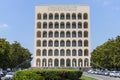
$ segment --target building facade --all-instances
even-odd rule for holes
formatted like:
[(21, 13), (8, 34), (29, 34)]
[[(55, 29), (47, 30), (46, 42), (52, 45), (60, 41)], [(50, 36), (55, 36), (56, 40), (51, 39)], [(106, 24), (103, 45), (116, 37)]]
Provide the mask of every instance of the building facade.
[(35, 37), (34, 44), (35, 42), (34, 49), (34, 58), (33, 67), (73, 67), (90, 67), (90, 56), (91, 58), (90, 51), (90, 10), (89, 6), (83, 5), (84, 6), (78, 5), (73, 6), (71, 5), (60, 5), (54, 6), (56, 5), (52, 5), (48, 6), (36, 6), (35, 11)]

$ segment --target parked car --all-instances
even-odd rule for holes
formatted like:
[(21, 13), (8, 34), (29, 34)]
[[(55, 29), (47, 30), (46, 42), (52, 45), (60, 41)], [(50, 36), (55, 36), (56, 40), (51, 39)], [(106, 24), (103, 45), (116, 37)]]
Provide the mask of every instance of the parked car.
[(2, 71), (0, 71), (0, 76), (3, 77), (4, 75)]
[(111, 76), (109, 77), (117, 77), (118, 72), (116, 71), (111, 71), (109, 75)]
[(104, 75), (107, 76), (109, 76), (110, 72), (111, 71), (105, 71)]
[(9, 79), (7, 80), (13, 80), (13, 76), (14, 72), (8, 72), (4, 77), (5, 80)]
[(2, 77), (3, 77), (8, 73), (6, 72), (8, 71), (4, 70), (2, 71), (3, 75)]
[(86, 72), (94, 74), (95, 72), (95, 70), (93, 69), (91, 69)]

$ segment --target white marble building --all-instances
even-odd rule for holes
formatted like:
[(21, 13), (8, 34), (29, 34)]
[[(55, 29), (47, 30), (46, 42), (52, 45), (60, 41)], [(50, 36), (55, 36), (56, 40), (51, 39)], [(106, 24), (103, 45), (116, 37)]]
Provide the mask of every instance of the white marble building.
[(90, 49), (90, 7), (85, 5), (49, 5), (47, 6), (36, 6), (35, 9), (35, 35), (34, 44), (35, 42), (34, 49), (34, 58), (33, 67), (90, 67), (90, 56), (91, 58)]

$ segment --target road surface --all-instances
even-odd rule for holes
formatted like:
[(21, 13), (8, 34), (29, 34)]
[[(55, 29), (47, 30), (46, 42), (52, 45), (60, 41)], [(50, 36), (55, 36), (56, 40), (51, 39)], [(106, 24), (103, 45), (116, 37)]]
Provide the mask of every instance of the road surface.
[(102, 75), (93, 74), (85, 72), (83, 72), (83, 75), (94, 78), (97, 80), (120, 80), (120, 78), (111, 77)]

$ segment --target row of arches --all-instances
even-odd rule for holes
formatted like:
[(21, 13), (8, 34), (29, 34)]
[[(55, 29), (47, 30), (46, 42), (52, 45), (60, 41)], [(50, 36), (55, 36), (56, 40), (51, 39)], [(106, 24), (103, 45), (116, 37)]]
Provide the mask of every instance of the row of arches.
[[(53, 47), (60, 47), (58, 46), (62, 47), (66, 47), (64, 46), (68, 47), (72, 47), (70, 46), (74, 47), (78, 47), (76, 46), (80, 47), (85, 46), (83, 47), (88, 47), (89, 45), (87, 44), (89, 44), (88, 40), (84, 40), (84, 42), (82, 42), (82, 40), (77, 40), (79, 41), (74, 40), (70, 41), (70, 40), (65, 41), (63, 40), (60, 41), (56, 40), (55, 41), (49, 40), (50, 41), (44, 40), (42, 42), (42, 46), (41, 44), (41, 40), (37, 40), (36, 44), (38, 44), (35, 46), (39, 47), (43, 46), (41, 47), (47, 47), (47, 46), (51, 47), (55, 46)], [(83, 44), (84, 43), (84, 46)]]
[(51, 20), (55, 19), (53, 20), (57, 20), (61, 19), (62, 20), (67, 19), (65, 20), (73, 19), (71, 20), (80, 19), (86, 19), (84, 20), (88, 19), (88, 13), (83, 13), (83, 16), (82, 13), (77, 13), (79, 14), (73, 13), (72, 14), (68, 13), (64, 14), (66, 13), (59, 13), (61, 14), (55, 13), (56, 14), (51, 13), (47, 14), (47, 13), (42, 14), (40, 13), (37, 14), (37, 19), (39, 20), (44, 19), (42, 20), (47, 20), (47, 19)]
[[(45, 29), (49, 28), (50, 29), (54, 28), (58, 29), (61, 28), (59, 29), (64, 29), (64, 28), (68, 29), (72, 28), (73, 29), (78, 28), (82, 28), (82, 22), (77, 22), (79, 23), (73, 22), (72, 23), (68, 22), (64, 23), (66, 22), (59, 22), (61, 23), (57, 22), (53, 23), (54, 22), (48, 22), (50, 23), (45, 22), (41, 23), (42, 22), (37, 22), (37, 28), (41, 29), (41, 27), (42, 25), (43, 27), (42, 28)], [(84, 22), (83, 25), (84, 30), (85, 29), (88, 28), (88, 22)]]
[[(47, 38), (48, 36), (50, 39), (51, 37), (58, 38), (58, 37), (66, 37), (66, 38), (69, 38), (69, 37), (75, 38), (77, 37), (79, 38), (83, 36), (84, 38), (87, 38), (88, 37), (88, 31), (84, 31), (83, 34), (82, 31), (78, 31), (77, 33), (76, 31), (72, 31), (72, 32), (68, 31), (65, 33), (65, 31), (61, 31), (60, 33), (59, 31), (55, 31), (54, 33), (53, 31), (49, 31), (48, 33), (47, 31), (43, 31), (43, 33), (41, 34), (41, 31), (37, 31), (37, 38), (43, 37), (43, 38)], [(41, 35), (43, 35), (41, 36)]]
[(76, 50), (77, 49), (69, 50), (71, 49), (63, 50), (65, 49), (57, 50), (59, 49), (51, 50), (53, 49), (46, 50), (48, 49), (43, 49), (42, 51), (39, 49), (37, 49), (36, 52), (36, 56), (89, 56), (89, 50), (88, 49), (84, 49), (84, 52), (82, 49)]
[(54, 59), (50, 58), (51, 59), (45, 59), (47, 58), (41, 59), (37, 58), (36, 61), (36, 66), (39, 67), (89, 67), (90, 66), (90, 62), (88, 58), (82, 59), (81, 58), (77, 60), (78, 59), (72, 58), (74, 59), (68, 59), (70, 58), (66, 59), (62, 58), (63, 59), (56, 59), (58, 58)]

